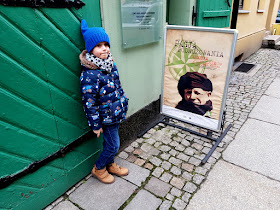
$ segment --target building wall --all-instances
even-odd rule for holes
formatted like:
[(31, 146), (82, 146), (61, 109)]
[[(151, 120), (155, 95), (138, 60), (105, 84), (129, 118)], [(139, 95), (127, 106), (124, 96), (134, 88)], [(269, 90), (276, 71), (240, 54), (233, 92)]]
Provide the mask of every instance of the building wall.
[[(279, 0), (244, 0), (243, 10), (239, 11), (237, 20), (237, 24), (236, 29), (237, 27), (239, 33), (235, 53), (235, 57), (241, 56), (241, 60), (243, 60), (249, 56), (261, 47), (262, 40), (265, 35), (266, 30), (268, 17), (270, 17), (272, 12), (276, 11), (278, 6), (273, 6), (273, 9), (270, 9), (270, 4), (271, 2), (276, 5), (277, 1), (279, 5)], [(271, 21), (275, 20), (275, 18), (271, 18)], [(275, 15), (276, 17), (276, 12)]]
[(275, 24), (277, 13), (278, 9), (280, 9), (280, 0), (271, 0), (270, 3), (268, 11), (268, 16), (267, 20), (266, 27), (267, 30), (272, 32), (272, 25)]
[[(120, 1), (104, 0), (100, 0), (102, 21), (102, 24), (110, 38), (111, 47), (111, 51), (119, 71), (121, 81), (124, 89), (129, 98), (129, 110), (128, 115), (131, 115), (152, 102), (158, 99), (161, 93), (162, 70), (163, 60), (163, 49), (164, 45), (163, 38), (163, 30), (162, 33), (162, 39), (158, 42), (141, 46), (125, 49), (122, 46), (121, 10)], [(165, 26), (166, 14), (166, 0), (163, 0), (163, 18), (162, 16), (163, 23)]]

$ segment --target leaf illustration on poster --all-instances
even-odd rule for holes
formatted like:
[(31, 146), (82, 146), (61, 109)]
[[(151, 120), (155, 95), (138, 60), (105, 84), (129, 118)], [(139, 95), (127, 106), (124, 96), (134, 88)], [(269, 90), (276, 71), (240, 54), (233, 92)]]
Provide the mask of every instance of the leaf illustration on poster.
[[(210, 61), (206, 60), (202, 51), (194, 42), (187, 42), (182, 39), (181, 39), (173, 48), (170, 52), (168, 58), (168, 63), (169, 64), (165, 65), (169, 67), (169, 70), (172, 75), (174, 79), (179, 80), (180, 77), (188, 72), (197, 72), (204, 73), (205, 67), (205, 63), (209, 62)], [(201, 60), (196, 59), (199, 57)]]
[(213, 130), (218, 130), (221, 125), (222, 114), (224, 107), (229, 77), (233, 60), (233, 55), (237, 34), (235, 30), (194, 27), (171, 26), (167, 26), (165, 36), (165, 56), (162, 101), (161, 113), (166, 115), (184, 121)]

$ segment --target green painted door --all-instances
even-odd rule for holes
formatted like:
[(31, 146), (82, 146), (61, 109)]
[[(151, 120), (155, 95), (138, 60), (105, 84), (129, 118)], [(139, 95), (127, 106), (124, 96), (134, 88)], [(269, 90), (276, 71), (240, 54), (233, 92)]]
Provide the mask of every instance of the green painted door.
[(196, 26), (211, 27), (215, 27), (220, 28), (229, 27), (230, 23), (230, 19), (231, 11), (232, 0), (197, 0), (197, 11)]
[[(79, 85), (80, 66), (78, 56), (84, 45), (80, 30), (80, 19), (85, 18), (90, 26), (101, 26), (101, 22), (99, 0), (84, 0), (86, 5), (79, 10), (63, 8), (41, 8), (37, 9), (25, 7), (12, 7), (0, 5), (0, 121), (0, 179), (12, 176), (25, 169), (33, 162), (42, 160), (77, 139), (85, 135), (89, 130), (81, 103)], [(101, 148), (101, 139), (94, 139), (93, 135), (86, 135), (84, 143), (77, 147), (62, 158), (57, 159), (40, 168), (36, 171), (26, 175), (0, 190), (0, 209), (41, 209), (57, 198), (78, 181), (88, 174)]]

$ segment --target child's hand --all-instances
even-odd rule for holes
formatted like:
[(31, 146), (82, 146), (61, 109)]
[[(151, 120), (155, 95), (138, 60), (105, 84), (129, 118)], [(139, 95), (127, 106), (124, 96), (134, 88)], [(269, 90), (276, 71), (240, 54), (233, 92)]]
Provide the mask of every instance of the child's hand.
[(103, 129), (101, 128), (98, 130), (93, 130), (93, 132), (97, 135), (97, 139), (100, 135), (100, 133), (103, 133)]
[(86, 59), (86, 55), (87, 51), (85, 50), (84, 49), (80, 55), (79, 54), (80, 63), (84, 66), (90, 69), (97, 69), (98, 67), (94, 64), (91, 62), (87, 60)]

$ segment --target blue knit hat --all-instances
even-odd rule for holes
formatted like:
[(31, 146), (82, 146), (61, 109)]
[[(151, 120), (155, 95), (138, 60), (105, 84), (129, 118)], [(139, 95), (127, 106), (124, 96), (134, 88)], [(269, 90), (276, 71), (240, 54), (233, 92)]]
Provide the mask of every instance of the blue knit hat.
[(88, 28), (86, 21), (83, 19), (81, 22), (81, 32), (83, 36), (85, 43), (85, 47), (88, 53), (99, 43), (102, 42), (107, 42), (109, 45), (110, 48), (110, 44), (109, 37), (106, 33), (105, 30), (101, 27), (96, 27)]

